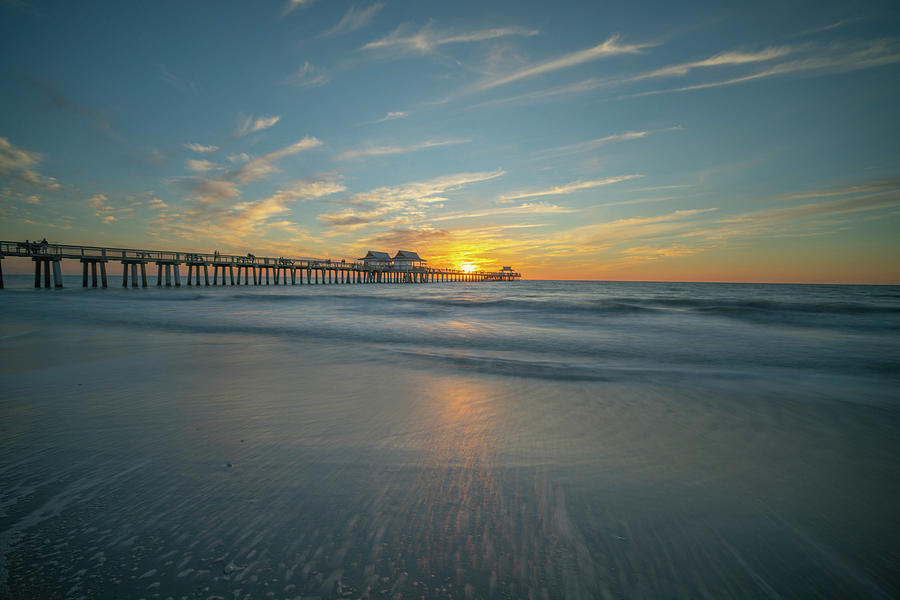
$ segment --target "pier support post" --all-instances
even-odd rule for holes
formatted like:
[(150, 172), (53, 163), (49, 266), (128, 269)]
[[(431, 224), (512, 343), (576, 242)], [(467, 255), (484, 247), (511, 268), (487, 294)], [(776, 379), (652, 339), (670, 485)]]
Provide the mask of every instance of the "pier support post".
[(167, 264), (165, 266), (165, 283), (166, 287), (171, 287), (172, 284), (171, 279), (171, 265)]
[[(98, 283), (97, 270), (97, 262), (91, 262), (91, 281), (92, 287), (96, 288)], [(105, 272), (104, 273), (104, 283), (103, 287), (106, 287)], [(105, 264), (100, 262), (101, 266), (105, 266)]]
[(141, 277), (142, 287), (146, 288), (147, 286), (146, 268), (146, 264), (142, 262), (140, 265)]
[(106, 266), (106, 261), (101, 261), (100, 264), (102, 284), (103, 289), (108, 287), (107, 279)]
[(189, 262), (188, 266), (187, 279), (187, 285), (190, 286), (192, 285), (191, 280), (192, 270), (192, 266)]
[(62, 288), (63, 286), (62, 278), (60, 261), (55, 259), (52, 263), (54, 284), (54, 288)]
[(127, 287), (128, 283), (128, 265), (127, 263), (123, 263), (123, 278), (122, 287)]
[[(234, 265), (229, 265), (230, 283), (233, 287), (235, 284)], [(238, 280), (239, 278), (239, 273), (238, 275)]]
[(82, 287), (88, 287), (88, 264), (86, 261), (82, 261), (83, 268)]
[(162, 283), (162, 274), (164, 267), (164, 265), (160, 263), (156, 263), (157, 265), (157, 284), (156, 282), (157, 287), (161, 287)]
[(137, 263), (131, 263), (131, 285), (134, 289), (138, 287), (137, 274)]
[(174, 272), (175, 286), (175, 287), (179, 287), (181, 286), (181, 282), (179, 270), (179, 265), (177, 264), (173, 264), (172, 267)]
[(203, 267), (204, 273), (205, 285), (208, 287), (210, 285), (208, 269), (208, 265), (204, 264)]

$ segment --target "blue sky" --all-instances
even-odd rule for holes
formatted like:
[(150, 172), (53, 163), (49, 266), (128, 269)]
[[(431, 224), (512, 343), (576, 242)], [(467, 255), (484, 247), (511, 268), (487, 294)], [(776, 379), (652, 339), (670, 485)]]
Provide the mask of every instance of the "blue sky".
[(900, 282), (900, 118), (900, 7), (895, 3), (744, 3), (709, 7), (706, 3), (346, 2), (339, 1), (87, 3), (0, 0), (0, 219), (3, 239), (41, 238), (62, 242), (298, 256), (356, 257), (368, 250), (414, 249), (436, 264), (516, 265), (534, 278)]

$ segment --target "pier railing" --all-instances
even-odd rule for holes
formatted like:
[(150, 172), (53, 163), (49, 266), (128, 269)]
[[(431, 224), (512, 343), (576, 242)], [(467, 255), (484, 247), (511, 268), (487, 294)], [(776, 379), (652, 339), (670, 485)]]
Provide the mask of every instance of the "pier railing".
[[(171, 285), (173, 274), (176, 287), (182, 285), (178, 266), (185, 265), (188, 269), (188, 286), (193, 274), (199, 286), (202, 267), (205, 284), (209, 285), (209, 267), (213, 267), (213, 285), (217, 285), (220, 268), (223, 286), (226, 280), (226, 267), (233, 285), (240, 285), (242, 270), (246, 286), (252, 270), (254, 285), (262, 285), (263, 275), (267, 285), (272, 274), (277, 285), (282, 278), (285, 285), (290, 275), (291, 284), (302, 283), (305, 271), (307, 283), (319, 283), (321, 277), (322, 283), (417, 283), (469, 281), (511, 281), (520, 279), (522, 274), (512, 271), (466, 271), (453, 269), (428, 267), (421, 263), (368, 263), (358, 260), (305, 257), (277, 257), (212, 253), (171, 251), (33, 242), (0, 241), (0, 258), (9, 257), (31, 258), (35, 263), (35, 286), (40, 287), (42, 265), (44, 278), (44, 287), (50, 287), (50, 275), (52, 271), (55, 287), (63, 287), (59, 262), (64, 259), (79, 260), (83, 265), (83, 285), (87, 287), (89, 269), (93, 287), (97, 287), (97, 272), (99, 266), (103, 287), (107, 287), (107, 262), (119, 262), (123, 263), (123, 286), (127, 286), (129, 268), (133, 287), (137, 287), (139, 269), (142, 287), (147, 287), (146, 265), (154, 262), (157, 266), (157, 285), (162, 285), (164, 271), (167, 285)], [(2, 263), (0, 263), (0, 288), (3, 288)], [(233, 273), (237, 268), (237, 280)]]

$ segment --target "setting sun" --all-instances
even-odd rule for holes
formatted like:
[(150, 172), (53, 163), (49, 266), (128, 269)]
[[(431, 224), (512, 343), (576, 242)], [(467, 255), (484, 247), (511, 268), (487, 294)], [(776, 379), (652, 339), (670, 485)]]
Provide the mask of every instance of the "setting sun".
[(475, 271), (477, 267), (476, 266), (476, 265), (469, 263), (465, 263), (467, 264), (461, 264), (459, 269), (466, 273), (470, 273)]

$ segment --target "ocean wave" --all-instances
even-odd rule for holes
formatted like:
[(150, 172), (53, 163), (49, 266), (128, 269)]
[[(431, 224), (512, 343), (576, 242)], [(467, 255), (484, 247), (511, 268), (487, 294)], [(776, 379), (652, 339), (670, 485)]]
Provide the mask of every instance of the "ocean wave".
[(221, 296), (217, 299), (226, 302), (251, 300), (264, 303), (310, 303), (325, 299), (330, 302), (357, 302), (372, 306), (398, 306), (405, 307), (417, 305), (478, 310), (497, 310), (534, 311), (549, 314), (582, 313), (609, 314), (649, 313), (675, 309), (688, 310), (700, 313), (716, 313), (725, 315), (797, 313), (815, 315), (900, 315), (900, 306), (875, 303), (847, 302), (807, 302), (761, 299), (622, 297), (568, 300), (552, 299), (542, 300), (511, 298), (487, 299), (483, 298), (410, 296), (333, 293), (328, 294), (268, 293), (237, 292)]
[(516, 359), (512, 358), (471, 354), (431, 352), (413, 352), (406, 350), (394, 350), (412, 361), (437, 362), (459, 370), (470, 371), (494, 375), (573, 382), (585, 381), (596, 382), (609, 382), (623, 380), (639, 380), (644, 382), (663, 379), (671, 380), (676, 379), (692, 378), (702, 375), (720, 378), (744, 378), (749, 376), (738, 371), (721, 369), (707, 368), (702, 369), (633, 367), (567, 362), (556, 360)]

